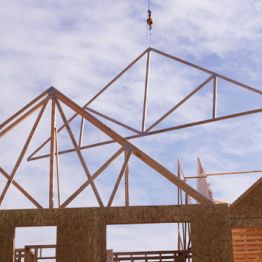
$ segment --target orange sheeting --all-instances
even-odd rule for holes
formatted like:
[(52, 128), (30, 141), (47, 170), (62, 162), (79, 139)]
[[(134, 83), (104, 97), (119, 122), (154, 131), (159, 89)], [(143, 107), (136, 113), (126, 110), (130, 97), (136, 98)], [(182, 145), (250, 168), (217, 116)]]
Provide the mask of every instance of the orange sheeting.
[(249, 227), (251, 228), (238, 228), (232, 229), (232, 240), (233, 248), (234, 262), (262, 262), (262, 228), (253, 228)]

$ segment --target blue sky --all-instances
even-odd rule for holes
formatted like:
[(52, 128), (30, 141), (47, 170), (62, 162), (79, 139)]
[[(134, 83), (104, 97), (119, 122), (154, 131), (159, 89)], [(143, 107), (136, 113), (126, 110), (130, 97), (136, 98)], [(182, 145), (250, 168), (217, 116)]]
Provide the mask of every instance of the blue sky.
[[(82, 105), (149, 46), (180, 57), (255, 87), (261, 91), (262, 76), (261, 71), (262, 5), (261, 1), (237, 0), (215, 2), (210, 0), (197, 1), (183, 0), (150, 1), (155, 23), (150, 38), (146, 29), (147, 1), (136, 0), (122, 1), (118, 0), (106, 1), (35, 1), (1, 0), (0, 5), (0, 90), (0, 121), (4, 120), (50, 86), (54, 86), (78, 103)], [(150, 137), (133, 142), (176, 173), (176, 163), (178, 156), (182, 162), (186, 175), (196, 175), (196, 160), (198, 156), (202, 158), (208, 172), (232, 171), (250, 169), (261, 169), (262, 129), (261, 113), (255, 115)], [(205, 80), (207, 76), (155, 55), (152, 59), (149, 86), (148, 126), (198, 83)], [(139, 125), (145, 60), (141, 60), (136, 66), (93, 104), (93, 108), (113, 116), (135, 127)], [(175, 202), (175, 192), (170, 184), (147, 169), (139, 168), (140, 163), (132, 158), (130, 165), (133, 204), (166, 204)], [(219, 81), (218, 111), (220, 115), (261, 107), (262, 97)], [(232, 202), (260, 176), (254, 174), (214, 178), (210, 179), (215, 198), (223, 201)], [(197, 97), (163, 122), (163, 127), (205, 118), (210, 114), (210, 87), (206, 86)], [(24, 164), (17, 176), (17, 180), (25, 185), (31, 182), (27, 189), (34, 194), (46, 205), (46, 192), (38, 182), (40, 178), (47, 183), (46, 163), (42, 160)], [(68, 196), (85, 179), (75, 156), (65, 156), (63, 174), (64, 197)], [(16, 130), (5, 139), (1, 139), (0, 150), (6, 150), (5, 155), (1, 156), (1, 165), (9, 171), (17, 148), (15, 143), (21, 143), (22, 138), (28, 131), (29, 122), (19, 129), (19, 138)], [(110, 147), (84, 153), (91, 170), (95, 170), (114, 148)], [(3, 208), (29, 207), (14, 189), (7, 196)], [(93, 195), (89, 188), (74, 204), (75, 206), (96, 205)], [(109, 179), (98, 182), (98, 188), (105, 199), (112, 189), (113, 181)], [(43, 128), (38, 131), (39, 140), (35, 140), (31, 150), (46, 136)], [(115, 204), (121, 205), (123, 193), (120, 188)], [(61, 142), (66, 149), (71, 146), (67, 144), (66, 135), (61, 134)], [(87, 138), (97, 139), (98, 134), (87, 130)], [(73, 172), (75, 177), (75, 185), (69, 177)], [(1, 188), (6, 179), (0, 178)], [(117, 164), (112, 169), (112, 173), (118, 169)], [(159, 194), (151, 195), (152, 189)], [(36, 170), (39, 175), (32, 177)]]

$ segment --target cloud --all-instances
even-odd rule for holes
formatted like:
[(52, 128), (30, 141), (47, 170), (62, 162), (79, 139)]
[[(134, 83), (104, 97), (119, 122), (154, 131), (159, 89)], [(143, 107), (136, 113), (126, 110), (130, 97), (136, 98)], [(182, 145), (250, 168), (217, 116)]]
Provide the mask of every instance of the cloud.
[[(92, 97), (129, 63), (150, 45), (171, 54), (176, 55), (261, 89), (261, 19), (262, 5), (260, 1), (237, 0), (215, 2), (210, 0), (196, 1), (151, 1), (154, 23), (151, 38), (147, 34), (145, 21), (147, 8), (147, 4), (140, 1), (66, 1), (9, 1), (5, 0), (0, 2), (0, 92), (0, 123), (7, 118), (52, 84), (81, 105)], [(261, 169), (261, 114), (185, 129), (132, 141), (175, 173), (177, 166), (177, 157), (181, 160), (186, 175), (196, 175), (196, 156), (202, 157), (208, 172), (233, 171), (241, 169)], [(147, 127), (151, 124), (200, 83), (206, 80), (207, 76), (154, 54), (152, 58), (152, 66), (150, 70), (148, 113)], [(107, 90), (104, 97), (97, 100), (96, 109), (130, 125), (140, 128), (144, 86), (145, 58), (142, 64), (124, 76)], [(174, 203), (171, 186), (148, 169), (141, 167), (137, 172), (135, 163), (130, 169), (130, 177), (132, 184), (132, 195), (134, 203)], [(160, 128), (210, 117), (211, 111), (212, 85), (209, 85), (159, 125)], [(47, 204), (47, 193), (37, 181), (42, 175), (48, 184), (48, 160), (37, 162), (24, 162), (16, 177), (31, 192), (35, 193), (40, 201)], [(219, 102), (218, 111), (221, 115), (230, 111), (238, 112), (246, 104), (245, 111), (253, 104), (261, 107), (261, 96), (248, 96), (246, 92), (234, 91), (220, 81), (218, 86)], [(210, 179), (216, 199), (232, 201), (260, 176), (244, 175), (245, 179), (238, 177), (214, 178)], [(22, 138), (27, 136), (31, 121), (0, 140), (1, 164), (9, 173), (22, 145)], [(71, 154), (63, 158), (63, 198), (69, 196), (86, 178), (76, 157)], [(112, 191), (113, 185), (123, 162), (121, 157), (96, 183), (105, 203)], [(101, 147), (99, 151), (86, 150), (84, 154), (92, 173), (102, 164), (114, 149), (110, 147)], [(28, 153), (49, 135), (48, 109), (43, 125), (39, 130)], [(98, 205), (90, 188), (69, 206)], [(17, 193), (12, 198), (13, 188), (3, 208), (12, 208), (19, 202), (27, 208), (31, 206)], [(101, 138), (95, 131), (87, 127), (85, 133), (85, 143), (91, 143)], [(137, 184), (137, 179), (141, 185), (149, 185), (162, 193), (168, 187), (168, 195), (156, 194), (152, 200), (150, 196), (150, 187), (140, 188)], [(114, 205), (123, 203), (123, 185), (120, 186)], [(60, 141), (64, 148), (73, 147), (66, 137), (61, 134)], [(71, 125), (76, 135), (79, 131), (76, 127), (78, 120)], [(126, 135), (132, 133), (118, 129), (121, 134)], [(1, 177), (1, 189), (7, 180)]]
[[(169, 40), (173, 35), (177, 42), (182, 42), (184, 45), (177, 45), (177, 48), (182, 51), (192, 52), (194, 48), (196, 56), (202, 56), (211, 52), (223, 57), (231, 52), (247, 50), (245, 51), (252, 52), (251, 46), (247, 45), (248, 41), (255, 41), (261, 38), (261, 29), (259, 25), (261, 21), (259, 14), (261, 10), (261, 3), (257, 1), (250, 2), (245, 0), (237, 1), (220, 1), (215, 3), (209, 0), (198, 2), (188, 0), (187, 2), (181, 1), (166, 1), (165, 5), (162, 5), (157, 8), (157, 14), (160, 18), (165, 17), (165, 19), (159, 19), (159, 32)], [(163, 16), (167, 11), (169, 15)], [(169, 34), (165, 34), (168, 30)], [(253, 44), (258, 47), (256, 43)]]
[[(177, 242), (177, 224), (170, 223), (168, 224), (152, 224), (130, 225), (113, 225), (107, 226), (107, 249), (112, 249), (119, 252), (132, 251), (142, 251), (165, 250), (174, 250), (176, 246)], [(128, 251), (127, 248), (127, 242), (128, 244)], [(154, 232), (154, 234), (151, 233)]]

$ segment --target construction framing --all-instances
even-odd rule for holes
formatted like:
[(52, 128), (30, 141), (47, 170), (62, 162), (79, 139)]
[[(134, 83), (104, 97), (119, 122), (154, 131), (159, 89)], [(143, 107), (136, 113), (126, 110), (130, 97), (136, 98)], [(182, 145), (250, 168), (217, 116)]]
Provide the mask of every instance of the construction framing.
[[(18, 182), (14, 180), (17, 170), (25, 156), (28, 147), (35, 132), (48, 103), (51, 102), (50, 131), (50, 137), (31, 153), (27, 159), (30, 161), (49, 157), (50, 161), (49, 184), (49, 208), (54, 208), (54, 178), (57, 182), (57, 190), (58, 207), (67, 207), (86, 187), (91, 186), (93, 192), (100, 206), (111, 206), (121, 181), (125, 179), (125, 205), (129, 206), (130, 201), (129, 197), (128, 162), (134, 156), (136, 156), (175, 185), (200, 203), (210, 203), (210, 200), (205, 198), (195, 190), (185, 183), (177, 176), (132, 144), (127, 140), (173, 131), (179, 129), (215, 122), (262, 112), (262, 108), (231, 114), (220, 116), (217, 115), (217, 89), (218, 81), (221, 79), (255, 94), (262, 95), (262, 91), (245, 84), (174, 56), (165, 53), (153, 48), (148, 48), (133, 61), (94, 96), (81, 108), (74, 102), (52, 87), (43, 93), (0, 125), (0, 137), (2, 137), (12, 129), (35, 112), (39, 111), (38, 116), (13, 169), (9, 174), (0, 165), (0, 173), (8, 180), (0, 196), (0, 205), (2, 202), (11, 184), (12, 184), (38, 208), (43, 208)], [(207, 79), (199, 85), (153, 123), (149, 126), (146, 125), (147, 119), (147, 107), (149, 87), (150, 67), (150, 58), (153, 53), (167, 58), (205, 73), (209, 75)], [(137, 130), (133, 127), (119, 121), (110, 116), (98, 112), (90, 107), (92, 103), (143, 57), (146, 57), (144, 95), (142, 110), (142, 115), (141, 130)], [(199, 121), (181, 125), (157, 129), (159, 124), (181, 106), (208, 84), (209, 82), (213, 82), (212, 110), (210, 118)], [(67, 199), (62, 203), (60, 198), (59, 167), (59, 155), (71, 152), (76, 153), (86, 175), (87, 180)], [(116, 183), (107, 204), (103, 203), (94, 182), (94, 180), (106, 170), (110, 164), (122, 154), (126, 157), (123, 164)], [(116, 142), (120, 147), (92, 176), (81, 152), (82, 150), (104, 145)], [(109, 137), (110, 140), (86, 145), (82, 145), (85, 126), (85, 121), (87, 121), (96, 127)], [(130, 131), (134, 132), (134, 135), (123, 137), (98, 120), (96, 116), (105, 119)], [(73, 147), (66, 150), (59, 150), (58, 134), (62, 129), (66, 129)], [(80, 126), (80, 130), (79, 137), (75, 137), (70, 126), (70, 122), (78, 116), (82, 118)], [(68, 119), (65, 117), (61, 103), (73, 110), (76, 113)], [(50, 145), (50, 153), (45, 155), (36, 155), (48, 142)], [(57, 115), (61, 117), (63, 121), (63, 125), (57, 128), (56, 119)], [(259, 172), (262, 170), (257, 170), (254, 172)]]
[[(32, 115), (37, 114), (36, 118), (20, 153), (11, 171), (7, 172), (4, 167), (0, 165), (0, 173), (7, 180), (0, 194), (0, 207), (12, 185), (39, 210), (22, 210), (0, 211), (0, 260), (10, 262), (13, 257), (13, 242), (15, 227), (19, 226), (56, 225), (58, 229), (57, 262), (74, 261), (78, 254), (78, 261), (106, 261), (105, 234), (107, 224), (178, 222), (178, 250), (172, 251), (173, 256), (179, 256), (174, 261), (185, 261), (185, 254), (189, 257), (193, 254), (194, 262), (217, 261), (232, 261), (234, 251), (234, 262), (243, 261), (243, 253), (247, 262), (253, 262), (253, 256), (246, 250), (250, 247), (237, 248), (238, 241), (245, 242), (247, 238), (257, 239), (261, 237), (262, 219), (261, 206), (257, 207), (257, 203), (262, 202), (261, 179), (240, 198), (230, 206), (215, 202), (206, 182), (206, 178), (210, 176), (250, 173), (258, 173), (262, 170), (255, 170), (215, 173), (206, 173), (200, 159), (199, 164), (198, 176), (185, 177), (181, 163), (178, 159), (177, 175), (171, 171), (133, 144), (130, 140), (186, 128), (254, 114), (261, 113), (262, 107), (233, 114), (219, 116), (217, 112), (218, 103), (217, 98), (218, 81), (222, 80), (260, 96), (262, 91), (250, 86), (179, 58), (153, 48), (148, 48), (133, 61), (94, 96), (82, 107), (53, 87), (48, 89), (0, 125), (0, 139), (4, 138), (9, 132)], [(157, 54), (200, 71), (209, 74), (207, 78), (161, 116), (148, 126), (147, 120), (151, 54)], [(96, 110), (91, 107), (92, 103), (143, 57), (146, 58), (145, 74), (140, 129), (134, 127)], [(129, 162), (134, 156), (177, 187), (177, 206), (135, 207), (130, 206)], [(28, 161), (49, 158), (49, 168), (48, 206), (44, 206), (15, 179), (22, 162), (26, 157)], [(209, 83), (212, 83), (212, 109), (210, 113), (210, 118), (194, 122), (163, 128), (159, 127), (162, 122)], [(60, 171), (60, 154), (75, 153), (85, 174), (85, 181), (63, 202), (61, 198)], [(123, 156), (123, 162), (109, 198), (105, 204), (96, 185), (96, 180), (119, 156)], [(95, 172), (91, 173), (83, 155), (83, 150), (113, 143), (117, 144), (118, 148)], [(49, 121), (50, 125), (48, 132), (47, 139), (27, 157), (27, 151), (45, 112), (49, 105), (51, 109)], [(100, 208), (64, 209), (84, 191), (87, 187), (91, 188)], [(83, 144), (86, 121), (110, 138), (98, 143)], [(42, 247), (37, 245), (32, 247), (28, 246), (26, 250), (17, 250), (16, 257), (32, 259), (32, 248), (35, 254), (44, 248), (54, 248), (54, 246)], [(59, 150), (58, 133), (64, 129), (68, 135), (73, 148), (65, 150)], [(114, 209), (113, 204), (118, 190), (122, 181), (124, 181), (124, 207)], [(99, 119), (103, 119), (134, 133), (126, 137), (122, 136), (106, 125)], [(71, 123), (77, 117), (81, 118), (79, 136), (75, 136)], [(187, 184), (185, 180), (198, 178), (198, 190)], [(65, 113), (65, 108), (71, 109), (75, 113), (68, 119)], [(47, 145), (50, 151), (46, 154), (39, 155), (40, 150)], [(124, 260), (131, 257), (130, 252), (123, 254), (115, 254), (115, 259), (123, 255), (127, 256)], [(57, 126), (58, 118), (62, 119), (62, 126)], [(199, 190), (202, 186), (207, 189), (204, 193)], [(156, 255), (165, 256), (160, 250)], [(255, 189), (258, 192), (256, 196), (252, 196)], [(251, 194), (252, 201), (248, 202)], [(143, 257), (149, 255), (144, 252)], [(260, 257), (260, 252), (255, 258)], [(193, 202), (199, 205), (191, 205)], [(249, 203), (246, 207), (243, 203)]]
[[(1, 125), (0, 138), (32, 113), (39, 109), (38, 116), (10, 175), (1, 167), (0, 172), (8, 179), (0, 197), (0, 204), (1, 204), (11, 184), (12, 184), (29, 200), (38, 208), (43, 208), (18, 182), (14, 180), (17, 170), (24, 157), (31, 140), (45, 110), (47, 103), (51, 101), (52, 110), (51, 111), (51, 118), (50, 159), (50, 175), (49, 198), (49, 209), (54, 207), (53, 199), (54, 189), (54, 172), (56, 169), (56, 174), (59, 182), (59, 166), (57, 147), (58, 149), (55, 115), (57, 110), (60, 115), (70, 138), (87, 178), (87, 179), (64, 203), (60, 203), (58, 207), (65, 207), (83, 191), (86, 187), (90, 185), (100, 207), (104, 206), (100, 196), (96, 187), (94, 181), (120, 154), (125, 153), (125, 160), (123, 164), (116, 183), (106, 207), (110, 207), (113, 201), (121, 180), (125, 177), (125, 204), (129, 204), (127, 169), (128, 162), (131, 156), (135, 156), (167, 179), (200, 203), (207, 203), (211, 204), (211, 202), (162, 165), (114, 131), (106, 126), (92, 115), (54, 88), (52, 87), (30, 103), (17, 114), (15, 119), (12, 117)], [(76, 139), (67, 120), (62, 108), (61, 103), (67, 106), (93, 125), (110, 137), (122, 147), (116, 152), (92, 175), (91, 175), (80, 149)], [(57, 185), (59, 189), (59, 183)]]
[[(86, 103), (83, 107), (86, 111), (102, 118), (126, 129), (133, 132), (134, 134), (124, 138), (128, 140), (173, 131), (180, 129), (216, 122), (262, 112), (262, 108), (260, 106), (259, 108), (240, 112), (233, 114), (227, 114), (222, 116), (218, 116), (217, 111), (217, 107), (223, 108), (223, 105), (218, 105), (217, 100), (217, 92), (219, 80), (223, 80), (231, 84), (235, 85), (236, 88), (244, 89), (250, 92), (258, 95), (262, 95), (262, 91), (260, 90), (205, 68), (179, 58), (168, 54), (153, 48), (148, 48), (134, 60)], [(150, 65), (150, 57), (153, 53), (162, 56), (209, 75), (207, 79), (199, 85), (184, 97), (176, 104), (154, 122), (150, 126), (146, 127), (147, 115), (147, 108), (149, 87)], [(139, 130), (120, 121), (91, 108), (92, 103), (95, 101), (105, 92), (133, 66), (144, 57), (146, 57), (145, 75), (144, 96), (141, 115), (142, 115), (141, 130)], [(211, 81), (213, 86), (212, 105), (212, 112), (210, 112), (210, 118), (181, 125), (166, 127), (168, 128), (157, 128), (162, 122), (202, 89)], [(116, 142), (112, 139), (107, 141), (86, 145), (82, 145), (84, 125), (85, 118), (82, 119), (79, 140), (79, 146), (81, 150)], [(40, 145), (28, 158), (28, 160), (35, 160), (50, 156), (48, 155), (36, 155), (40, 150), (44, 146), (49, 143), (51, 138), (49, 138)], [(60, 151), (59, 154), (69, 153), (76, 150), (73, 148), (64, 151)], [(68, 119), (68, 124), (77, 117), (77, 113)], [(62, 125), (58, 130), (58, 132), (66, 126)]]

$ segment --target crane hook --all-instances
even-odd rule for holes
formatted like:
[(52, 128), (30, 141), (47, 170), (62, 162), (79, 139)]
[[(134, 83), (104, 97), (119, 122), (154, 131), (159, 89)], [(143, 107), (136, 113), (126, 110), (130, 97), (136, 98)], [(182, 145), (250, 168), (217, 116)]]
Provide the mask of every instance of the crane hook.
[(152, 13), (150, 9), (148, 9), (148, 14), (147, 23), (149, 30), (152, 30), (153, 20), (151, 16)]

